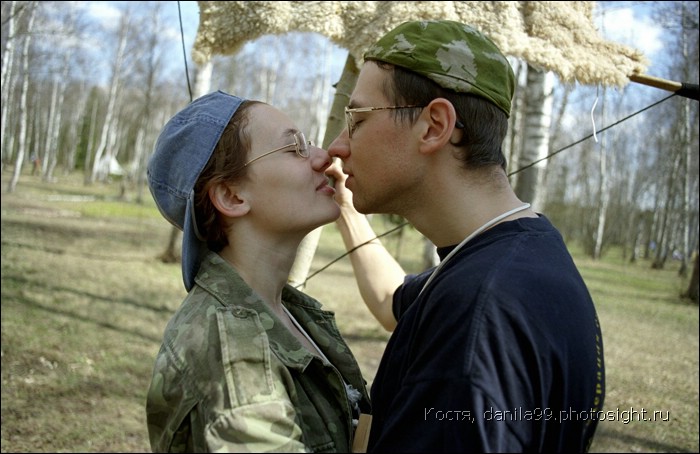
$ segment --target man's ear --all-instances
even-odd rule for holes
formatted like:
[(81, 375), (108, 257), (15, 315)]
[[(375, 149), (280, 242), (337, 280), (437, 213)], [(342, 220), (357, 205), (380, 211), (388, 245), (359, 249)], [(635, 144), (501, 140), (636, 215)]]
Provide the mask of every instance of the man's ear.
[(424, 109), (421, 118), (424, 123), (423, 127), (420, 131), (420, 138), (421, 144), (420, 149), (422, 153), (432, 153), (440, 149), (450, 142), (453, 134), (457, 133), (461, 134), (461, 131), (455, 129), (457, 118), (455, 109), (451, 102), (444, 98), (436, 98), (429, 103)]
[(208, 192), (210, 200), (217, 210), (227, 217), (240, 217), (246, 214), (250, 211), (250, 206), (244, 196), (239, 191), (237, 186), (226, 183), (218, 183), (210, 188)]

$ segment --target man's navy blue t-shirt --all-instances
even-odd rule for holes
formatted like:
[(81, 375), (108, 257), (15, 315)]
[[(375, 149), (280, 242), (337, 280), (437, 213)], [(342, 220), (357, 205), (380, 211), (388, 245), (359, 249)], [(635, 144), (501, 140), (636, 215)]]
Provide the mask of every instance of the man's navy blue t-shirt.
[[(512, 452), (533, 451), (580, 452), (588, 450), (597, 425), (597, 413), (602, 410), (605, 388), (602, 335), (593, 301), (559, 233), (544, 216), (501, 223), (471, 240), (448, 261), (423, 293), (419, 294), (431, 271), (407, 278), (394, 294), (394, 313), (399, 323), (388, 344), (372, 386), (373, 418), (368, 450), (406, 452)], [(452, 248), (438, 250), (443, 259)]]

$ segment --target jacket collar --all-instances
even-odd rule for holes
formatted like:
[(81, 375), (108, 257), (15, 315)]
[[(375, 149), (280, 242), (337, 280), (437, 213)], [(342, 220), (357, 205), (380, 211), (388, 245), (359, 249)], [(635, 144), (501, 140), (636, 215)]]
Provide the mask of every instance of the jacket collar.
[[(269, 306), (264, 301), (240, 276), (233, 266), (217, 254), (210, 251), (203, 259), (195, 281), (198, 286), (215, 297), (222, 306), (236, 310), (242, 310), (257, 318), (266, 332), (271, 350), (284, 365), (290, 368), (297, 369), (303, 372), (311, 362), (315, 358), (283, 324)], [(313, 332), (309, 332), (308, 323), (311, 319), (304, 311), (304, 306), (312, 307), (320, 305), (307, 296), (287, 285), (283, 290), (283, 304), (297, 320), (325, 353), (323, 347), (316, 338)]]

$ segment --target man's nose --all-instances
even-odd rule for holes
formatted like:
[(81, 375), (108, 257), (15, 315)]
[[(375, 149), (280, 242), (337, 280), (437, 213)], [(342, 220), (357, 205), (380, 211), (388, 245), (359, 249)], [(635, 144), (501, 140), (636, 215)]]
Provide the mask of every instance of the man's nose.
[(328, 154), (333, 158), (337, 157), (341, 159), (346, 159), (350, 154), (349, 138), (347, 128), (344, 128), (338, 137), (337, 136), (329, 146), (328, 149)]

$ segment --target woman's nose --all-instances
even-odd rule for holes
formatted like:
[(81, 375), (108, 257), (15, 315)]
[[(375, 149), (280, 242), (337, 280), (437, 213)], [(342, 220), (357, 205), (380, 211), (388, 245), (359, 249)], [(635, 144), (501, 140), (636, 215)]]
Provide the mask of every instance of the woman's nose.
[(313, 146), (311, 148), (311, 161), (313, 169), (319, 172), (323, 172), (330, 166), (332, 162), (330, 157), (329, 152), (319, 147)]

